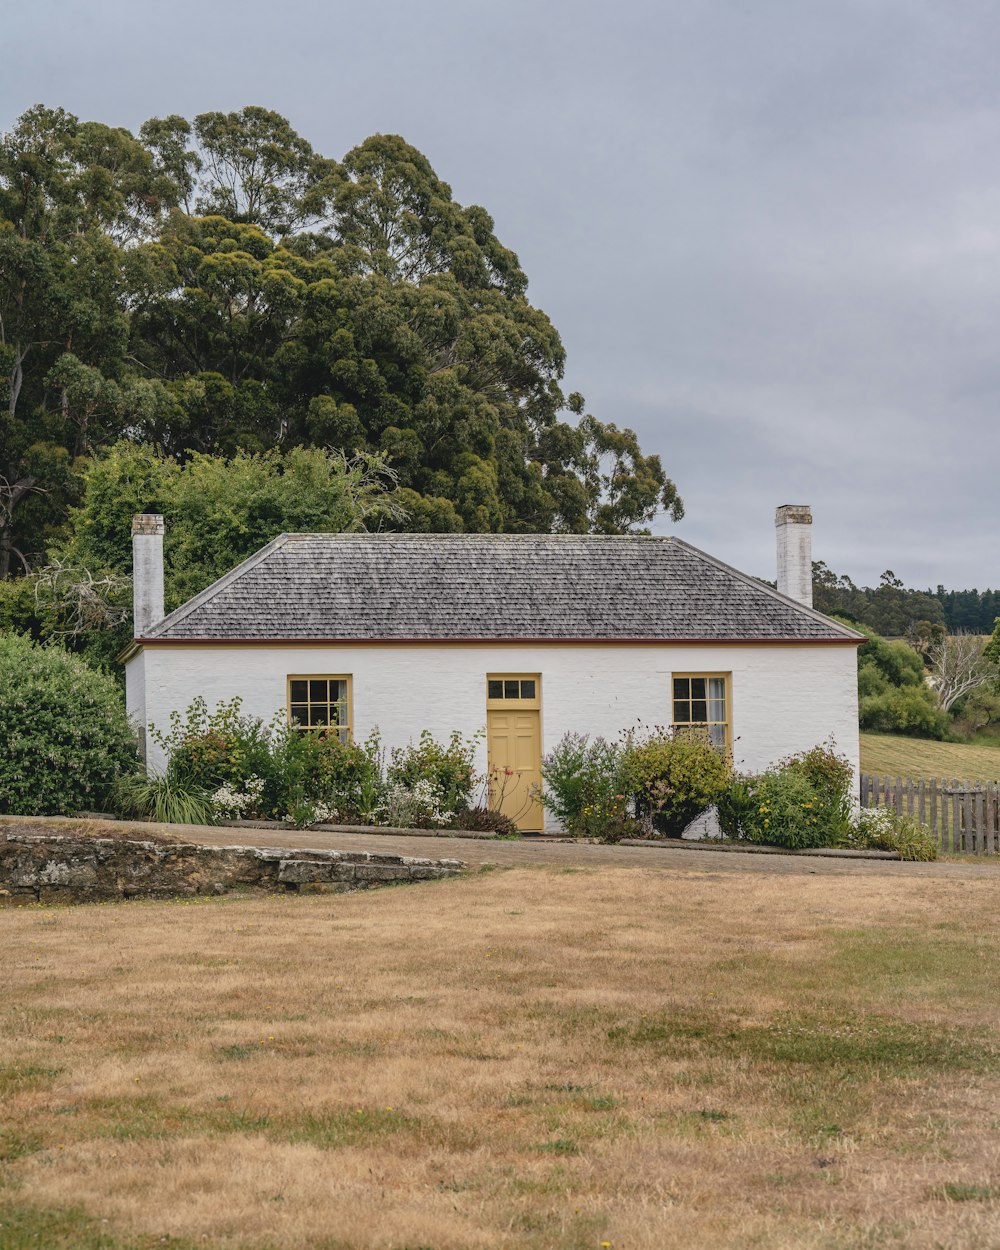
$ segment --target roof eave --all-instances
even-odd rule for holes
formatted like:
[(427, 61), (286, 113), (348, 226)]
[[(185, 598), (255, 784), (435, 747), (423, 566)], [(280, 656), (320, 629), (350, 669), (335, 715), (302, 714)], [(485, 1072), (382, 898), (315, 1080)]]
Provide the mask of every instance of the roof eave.
[(150, 636), (135, 639), (121, 655), (127, 659), (141, 647), (188, 646), (279, 646), (457, 644), (496, 645), (500, 644), (547, 645), (747, 645), (858, 646), (866, 640), (863, 635), (853, 636), (709, 637), (699, 636), (662, 637), (658, 636), (442, 636), (415, 636), (229, 637), (210, 636), (188, 637)]

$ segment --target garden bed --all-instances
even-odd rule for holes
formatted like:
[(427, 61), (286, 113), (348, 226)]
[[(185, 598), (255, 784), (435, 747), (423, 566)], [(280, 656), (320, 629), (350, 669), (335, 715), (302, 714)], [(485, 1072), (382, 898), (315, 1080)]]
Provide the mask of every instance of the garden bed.
[[(799, 855), (851, 859), (900, 860), (899, 852), (867, 849), (825, 848), (788, 849), (745, 842), (722, 841), (718, 839), (668, 838), (633, 838), (610, 844), (623, 846), (705, 850), (775, 855)], [(457, 829), (418, 829), (399, 827), (319, 823), (300, 832), (306, 833), (313, 831), (382, 836), (452, 838), (495, 840), (500, 836), (495, 833)], [(563, 834), (532, 834), (521, 836), (527, 841), (540, 841), (587, 845), (605, 845), (599, 839), (574, 837)], [(223, 827), (236, 828), (292, 830), (292, 826), (285, 822), (242, 820), (225, 821)]]

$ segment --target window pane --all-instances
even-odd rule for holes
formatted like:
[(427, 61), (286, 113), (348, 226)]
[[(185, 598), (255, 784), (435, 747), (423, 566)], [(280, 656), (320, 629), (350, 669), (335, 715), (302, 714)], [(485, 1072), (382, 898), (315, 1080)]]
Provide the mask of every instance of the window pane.
[(707, 702), (703, 699), (693, 699), (691, 705), (691, 721), (698, 723), (702, 723), (706, 722), (708, 718), (707, 709)]
[(674, 695), (675, 699), (690, 699), (690, 686), (689, 679), (685, 678), (674, 678), (673, 685)]
[(308, 705), (304, 704), (293, 704), (291, 706), (291, 714), (292, 720), (304, 725), (308, 725)]
[(717, 747), (726, 747), (726, 729), (724, 725), (714, 725), (709, 728), (710, 739), (713, 745)]
[(694, 677), (690, 679), (691, 687), (691, 699), (706, 699), (706, 679), (702, 677)]
[(725, 678), (710, 678), (708, 684), (709, 708), (709, 719), (713, 721), (722, 721), (726, 720), (725, 703)]
[(292, 702), (305, 702), (308, 697), (308, 683), (303, 680), (293, 680), (290, 684), (290, 698)]
[(488, 698), (493, 699), (499, 699), (503, 698), (503, 682), (499, 680), (488, 680)]
[(323, 679), (314, 679), (309, 681), (309, 698), (311, 702), (321, 702), (325, 703), (329, 697), (328, 692), (329, 684), (327, 680)]
[(314, 704), (310, 706), (310, 726), (325, 726), (328, 722), (328, 710), (326, 705)]
[(689, 700), (674, 700), (674, 723), (688, 723), (691, 719), (691, 705)]
[(519, 696), (519, 682), (516, 680), (504, 680), (504, 698), (511, 699), (517, 699)]
[(347, 723), (346, 705), (334, 703), (330, 705), (330, 723), (334, 725), (343, 725)]
[(534, 680), (530, 679), (521, 681), (521, 689), (520, 694), (522, 699), (534, 699), (536, 696), (536, 684)]

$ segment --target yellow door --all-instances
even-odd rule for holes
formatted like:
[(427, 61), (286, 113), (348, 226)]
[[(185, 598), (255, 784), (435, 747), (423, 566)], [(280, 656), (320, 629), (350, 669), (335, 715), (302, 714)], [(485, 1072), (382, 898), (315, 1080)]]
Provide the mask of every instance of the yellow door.
[(508, 675), (489, 675), (487, 706), (487, 740), (490, 775), (491, 805), (515, 822), (523, 832), (540, 832), (544, 827), (544, 811), (536, 796), (542, 791), (539, 675)]

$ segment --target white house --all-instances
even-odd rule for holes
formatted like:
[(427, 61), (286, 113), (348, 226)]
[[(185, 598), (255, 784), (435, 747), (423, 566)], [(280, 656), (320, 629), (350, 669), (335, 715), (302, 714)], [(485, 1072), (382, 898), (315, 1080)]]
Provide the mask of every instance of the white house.
[[(279, 709), (305, 726), (331, 726), (362, 740), (377, 725), (388, 748), (431, 733), (487, 731), (479, 765), (512, 770), (502, 805), (526, 830), (541, 828), (542, 810), (526, 796), (540, 780), (540, 759), (568, 731), (613, 737), (629, 726), (708, 725), (715, 739), (730, 746), (737, 768), (760, 770), (782, 757), (829, 740), (858, 767), (856, 648), (863, 638), (811, 608), (810, 509), (787, 505), (777, 510), (778, 592), (673, 537), (456, 534), (283, 534), (167, 617), (163, 613), (163, 518), (140, 516), (134, 522), (136, 637), (126, 653), (127, 707), (139, 727), (165, 726), (173, 709), (182, 711), (200, 694), (211, 704), (241, 695), (245, 711), (269, 721)], [(150, 764), (162, 764), (153, 741), (148, 742)]]

